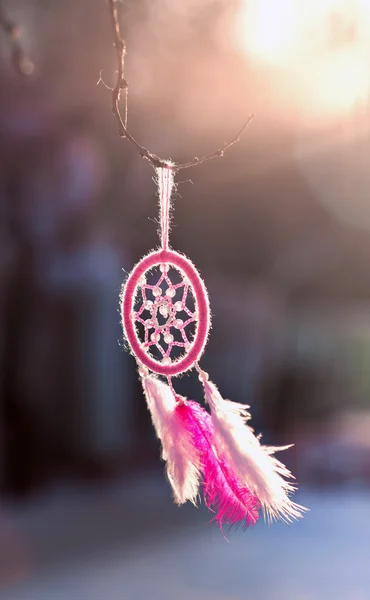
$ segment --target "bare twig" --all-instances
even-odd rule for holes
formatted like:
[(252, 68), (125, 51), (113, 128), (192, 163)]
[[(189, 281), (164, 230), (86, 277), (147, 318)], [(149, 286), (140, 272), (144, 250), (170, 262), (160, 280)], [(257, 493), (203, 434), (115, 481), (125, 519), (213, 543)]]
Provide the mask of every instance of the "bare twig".
[(236, 143), (240, 141), (241, 137), (246, 129), (253, 119), (255, 115), (251, 114), (246, 121), (243, 126), (234, 138), (228, 142), (227, 142), (219, 149), (211, 153), (200, 158), (196, 157), (191, 161), (179, 164), (176, 165), (176, 170), (184, 169), (192, 167), (196, 165), (201, 164), (207, 161), (217, 157), (222, 157), (227, 150)]
[(0, 5), (0, 27), (6, 35), (8, 39), (11, 52), (11, 57), (14, 68), (20, 75), (25, 77), (31, 75), (34, 70), (34, 65), (27, 56), (20, 40), (21, 32), (20, 27), (7, 17), (2, 7)]
[(98, 85), (97, 86), (101, 84), (108, 90), (112, 92), (115, 91), (113, 90), (115, 89), (107, 84), (106, 83), (103, 78), (103, 71), (101, 70), (99, 74), (99, 78), (96, 85)]
[[(126, 45), (121, 35), (117, 4), (117, 0), (108, 0), (108, 4), (111, 18), (117, 61), (117, 79), (116, 84), (112, 91), (112, 110), (117, 120), (119, 135), (123, 138), (125, 138), (136, 147), (141, 157), (149, 161), (154, 168), (168, 166), (168, 160), (163, 159), (151, 152), (137, 141), (128, 130), (127, 125), (128, 97), (128, 84), (125, 78), (124, 71), (126, 51)], [(214, 158), (223, 156), (224, 152), (236, 143), (239, 142), (242, 135), (254, 117), (254, 115), (250, 115), (246, 122), (236, 136), (231, 140), (215, 151), (202, 157), (197, 157), (185, 163), (171, 163), (172, 168), (176, 171), (189, 168), (203, 163)], [(121, 95), (124, 91), (124, 115), (123, 118), (120, 109)]]

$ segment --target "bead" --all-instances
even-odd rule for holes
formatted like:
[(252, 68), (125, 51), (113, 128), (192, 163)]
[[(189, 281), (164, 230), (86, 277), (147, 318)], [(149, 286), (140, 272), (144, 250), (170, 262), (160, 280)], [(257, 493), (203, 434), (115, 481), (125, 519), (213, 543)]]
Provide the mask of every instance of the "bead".
[(168, 265), (164, 264), (161, 264), (160, 267), (160, 271), (163, 273), (168, 271)]
[(189, 352), (191, 348), (191, 344), (189, 342), (185, 344), (184, 348), (186, 353), (188, 353)]
[(151, 319), (147, 319), (145, 322), (145, 326), (149, 328), (152, 327), (153, 327), (153, 323)]
[(160, 339), (160, 334), (157, 332), (155, 332), (151, 334), (150, 338), (153, 343), (158, 343)]
[(166, 296), (170, 298), (173, 298), (175, 296), (176, 292), (176, 290), (172, 288), (168, 288), (166, 291)]
[(177, 301), (174, 305), (175, 310), (178, 312), (182, 311), (183, 310), (183, 306), (181, 301)]
[(152, 290), (152, 292), (154, 297), (158, 297), (162, 295), (162, 291), (161, 288), (157, 287)]
[(209, 374), (203, 371), (202, 370), (199, 374), (198, 379), (202, 382), (208, 381), (209, 377)]
[(198, 321), (199, 317), (199, 314), (197, 310), (193, 313), (193, 316), (194, 320)]
[(169, 313), (169, 309), (168, 305), (164, 304), (160, 306), (159, 311), (162, 316), (166, 318), (166, 316), (167, 318)]
[(178, 329), (182, 329), (181, 328), (183, 325), (183, 320), (181, 319), (176, 319), (173, 324), (174, 327)]
[(131, 312), (130, 315), (130, 316), (132, 320), (136, 320), (136, 314), (135, 312)]
[(167, 365), (171, 364), (171, 358), (167, 356), (163, 358), (162, 363), (162, 364)]
[(150, 300), (146, 300), (144, 304), (144, 308), (148, 310), (150, 310), (153, 306), (153, 302)]
[(169, 344), (173, 342), (174, 340), (174, 338), (172, 334), (168, 333), (167, 332), (164, 336), (164, 342), (167, 344)]
[(143, 274), (139, 279), (138, 284), (139, 286), (143, 287), (146, 283), (146, 278)]

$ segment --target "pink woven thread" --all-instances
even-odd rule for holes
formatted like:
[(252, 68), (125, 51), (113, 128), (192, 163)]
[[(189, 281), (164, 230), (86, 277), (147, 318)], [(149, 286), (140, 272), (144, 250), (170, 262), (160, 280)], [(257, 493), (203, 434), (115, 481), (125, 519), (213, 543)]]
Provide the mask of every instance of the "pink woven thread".
[[(140, 261), (132, 271), (123, 289), (122, 298), (122, 321), (125, 334), (133, 352), (139, 361), (153, 372), (168, 376), (173, 376), (186, 371), (194, 366), (203, 352), (207, 339), (210, 326), (210, 312), (207, 292), (203, 282), (194, 266), (188, 258), (176, 252), (169, 250), (160, 250), (150, 254)], [(147, 285), (145, 277), (146, 272), (156, 266), (160, 266), (162, 271), (161, 275), (155, 285)], [(180, 272), (182, 279), (181, 283), (173, 284), (168, 275), (168, 269), (170, 265), (174, 267)], [(171, 351), (174, 346), (183, 347), (186, 353), (174, 362), (171, 358)], [(186, 305), (186, 300), (190, 289), (193, 293), (195, 304), (195, 310), (191, 311)], [(191, 341), (187, 337), (186, 327), (192, 323), (196, 325), (195, 338)], [(157, 346), (163, 358), (158, 361), (149, 354), (151, 346)], [(181, 331), (182, 342), (174, 341), (171, 331), (172, 326)], [(138, 321), (144, 328), (144, 342), (139, 339), (135, 324)], [(135, 301), (139, 288), (141, 292), (142, 303), (138, 311), (134, 311)], [(158, 311), (166, 314), (167, 321), (161, 326), (158, 322)], [(182, 299), (174, 303), (173, 299), (178, 288), (183, 288)], [(176, 315), (177, 312), (185, 312), (188, 318), (180, 323)], [(161, 335), (168, 346), (165, 351), (160, 343)], [(154, 301), (148, 300), (147, 295), (148, 289), (153, 293)], [(164, 296), (161, 286), (164, 281), (167, 287)], [(149, 312), (149, 318), (143, 319), (144, 310)]]
[(170, 212), (171, 198), (174, 182), (173, 172), (170, 163), (165, 167), (156, 169), (160, 203), (160, 221), (161, 243), (162, 249), (167, 250), (169, 247), (169, 216)]
[[(204, 350), (210, 326), (210, 314), (207, 290), (196, 269), (189, 259), (182, 255), (169, 249), (169, 227), (170, 201), (174, 183), (172, 166), (169, 162), (166, 167), (156, 169), (160, 204), (160, 228), (161, 250), (153, 252), (140, 261), (132, 271), (122, 291), (122, 320), (124, 332), (134, 354), (140, 363), (153, 372), (166, 376), (171, 385), (170, 378), (190, 369), (196, 364)], [(149, 285), (146, 280), (146, 273), (154, 267), (160, 267), (161, 273), (157, 282), (153, 285)], [(170, 266), (174, 267), (182, 277), (180, 283), (173, 284), (168, 273)], [(177, 359), (170, 357), (174, 347), (184, 348), (184, 355)], [(190, 292), (194, 296), (195, 309), (191, 310), (187, 305), (187, 299)], [(138, 322), (144, 329), (144, 340), (140, 340), (136, 326)], [(194, 339), (190, 339), (187, 330), (188, 325), (195, 325)], [(155, 347), (161, 355), (161, 360), (155, 359), (149, 352)], [(181, 341), (177, 341), (171, 331), (172, 327), (181, 333)], [(141, 295), (141, 304), (138, 310), (134, 310), (139, 291)], [(182, 293), (181, 300), (173, 301), (179, 289)], [(178, 318), (178, 312), (185, 313), (185, 319)], [(160, 325), (158, 313), (166, 320)], [(147, 297), (149, 292), (153, 295), (153, 300)], [(166, 346), (161, 345), (162, 338)], [(161, 286), (167, 286), (164, 291)]]

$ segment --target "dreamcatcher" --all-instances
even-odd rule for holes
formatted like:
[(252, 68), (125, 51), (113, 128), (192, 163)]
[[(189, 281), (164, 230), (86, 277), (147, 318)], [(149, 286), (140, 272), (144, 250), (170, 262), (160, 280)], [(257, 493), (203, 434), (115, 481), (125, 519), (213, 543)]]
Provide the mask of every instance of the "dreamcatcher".
[[(171, 249), (169, 245), (169, 221), (171, 193), (174, 185), (174, 165), (168, 163), (156, 169), (160, 203), (160, 248), (150, 253), (140, 261), (129, 275), (122, 289), (121, 302), (124, 335), (138, 364), (138, 369), (147, 403), (157, 435), (162, 444), (162, 457), (166, 462), (167, 475), (173, 488), (175, 503), (182, 504), (189, 500), (196, 504), (201, 486), (205, 503), (220, 526), (240, 524), (246, 526), (255, 524), (262, 510), (268, 522), (280, 518), (287, 521), (300, 517), (305, 509), (292, 501), (289, 495), (296, 489), (289, 481), (292, 477), (291, 473), (274, 455), (277, 450), (286, 449), (264, 446), (247, 423), (250, 417), (247, 406), (223, 399), (216, 387), (199, 365), (207, 340), (211, 322), (207, 290), (196, 268), (187, 257)], [(197, 370), (204, 389), (205, 400), (210, 409), (210, 414), (197, 403), (176, 393), (173, 383), (174, 378), (193, 368)]]

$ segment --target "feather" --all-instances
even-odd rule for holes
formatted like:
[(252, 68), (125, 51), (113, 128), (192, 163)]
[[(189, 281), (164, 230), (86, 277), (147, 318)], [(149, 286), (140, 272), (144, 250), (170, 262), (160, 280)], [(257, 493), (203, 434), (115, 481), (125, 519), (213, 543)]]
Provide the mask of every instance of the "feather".
[(296, 488), (287, 480), (294, 478), (285, 465), (273, 456), (274, 452), (281, 449), (262, 445), (246, 422), (251, 418), (246, 406), (225, 400), (221, 396), (216, 386), (205, 378), (202, 378), (206, 399), (211, 409), (212, 420), (215, 428), (215, 444), (218, 454), (223, 457), (232, 468), (242, 485), (246, 486), (259, 498), (266, 520), (270, 522), (279, 519), (290, 522), (294, 519), (299, 518), (306, 509), (292, 501), (289, 496)]
[(231, 527), (238, 524), (243, 524), (244, 528), (255, 524), (259, 517), (260, 502), (246, 487), (241, 485), (230, 467), (222, 457), (217, 456), (213, 445), (214, 435), (214, 428), (211, 416), (197, 402), (184, 400), (182, 404), (177, 405), (176, 410), (183, 422), (185, 427), (192, 435), (194, 445), (197, 449), (201, 460), (201, 468), (203, 475), (203, 484), (204, 498), (207, 508), (215, 512), (215, 519), (221, 528), (226, 523)]
[(200, 465), (199, 454), (193, 443), (192, 436), (184, 426), (183, 421), (176, 410), (177, 403), (175, 395), (170, 387), (152, 375), (147, 375), (142, 378), (143, 387), (148, 407), (156, 433), (162, 444), (162, 457), (166, 462), (167, 475), (174, 492), (174, 499), (177, 504), (182, 504), (189, 500), (194, 504), (196, 504), (200, 481)]

